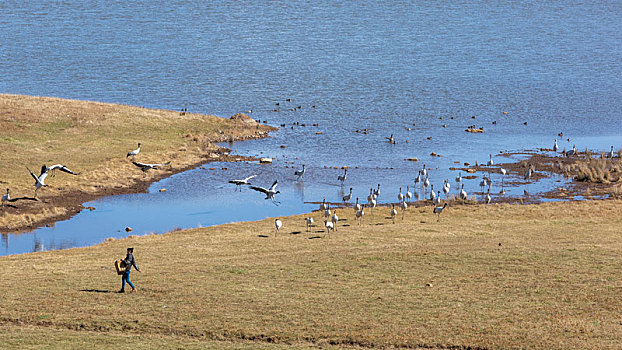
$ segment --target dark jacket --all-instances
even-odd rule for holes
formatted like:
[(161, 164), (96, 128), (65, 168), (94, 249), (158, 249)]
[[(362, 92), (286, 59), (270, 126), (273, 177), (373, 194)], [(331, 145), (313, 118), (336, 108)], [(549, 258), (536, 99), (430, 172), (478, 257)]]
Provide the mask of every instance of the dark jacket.
[(124, 262), (126, 267), (126, 271), (131, 271), (131, 267), (134, 266), (138, 271), (139, 269), (139, 268), (137, 264), (136, 265), (135, 260), (132, 253), (128, 253), (126, 257), (123, 261)]

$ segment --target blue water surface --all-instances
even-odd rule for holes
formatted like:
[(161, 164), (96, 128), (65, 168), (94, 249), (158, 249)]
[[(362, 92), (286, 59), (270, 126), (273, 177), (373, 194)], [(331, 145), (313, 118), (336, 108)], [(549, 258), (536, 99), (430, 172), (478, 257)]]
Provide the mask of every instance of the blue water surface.
[[(339, 201), (343, 193), (335, 178), (342, 172), (331, 167), (350, 166), (345, 190), (353, 186), (354, 197), (366, 198), (370, 187), (382, 183), (381, 203), (395, 201), (399, 188), (409, 186), (424, 162), (437, 189), (458, 174), (448, 169), (458, 162), (485, 163), (491, 153), (496, 162), (504, 161), (499, 152), (551, 147), (556, 137), (561, 148), (608, 150), (611, 145), (622, 149), (622, 2), (577, 3), (545, 2), (456, 1), (449, 3), (428, 1), (388, 2), (364, 1), (213, 2), (195, 1), (96, 1), (30, 2), (4, 1), (0, 3), (0, 93), (51, 96), (198, 112), (226, 117), (238, 112), (247, 112), (254, 118), (276, 126), (284, 125), (272, 138), (229, 145), (236, 153), (274, 157), (276, 162), (268, 166), (255, 163), (216, 164), (217, 170), (195, 169), (155, 183), (146, 194), (109, 197), (86, 204), (97, 209), (81, 213), (70, 220), (26, 234), (2, 236), (0, 255), (95, 244), (108, 237), (126, 237), (125, 226), (132, 226), (134, 235), (306, 212), (316, 207), (304, 201)], [(280, 180), (279, 207), (250, 191), (235, 192), (226, 180), (257, 173), (256, 183), (267, 187), (276, 179)], [(530, 185), (529, 192), (548, 190), (560, 184), (554, 179)], [(292, 173), (304, 163), (308, 171), (301, 184)], [(470, 124), (485, 128), (483, 135), (463, 132)], [(476, 192), (480, 179), (465, 181), (465, 189)], [(521, 196), (523, 188), (508, 188), (507, 196)], [(492, 174), (496, 194), (499, 188), (499, 174)], [(393, 134), (398, 144), (389, 145), (384, 138)], [(418, 157), (416, 164), (403, 159)]]

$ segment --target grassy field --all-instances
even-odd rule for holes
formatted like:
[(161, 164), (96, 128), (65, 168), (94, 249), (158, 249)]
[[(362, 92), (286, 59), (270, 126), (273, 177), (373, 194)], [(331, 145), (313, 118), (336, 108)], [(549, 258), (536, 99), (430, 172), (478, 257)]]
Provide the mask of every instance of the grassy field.
[[(320, 224), (307, 233), (303, 216), (284, 217), (282, 231), (276, 236), (272, 219), (110, 241), (93, 247), (0, 257), (0, 338), (7, 339), (2, 348), (59, 347), (80, 348), (91, 342), (96, 349), (129, 343), (139, 348), (260, 348), (270, 349), (319, 347), (496, 349), (515, 348), (557, 349), (579, 348), (622, 349), (622, 200), (533, 204), (529, 205), (458, 205), (448, 207), (438, 223), (430, 208), (411, 208), (394, 224), (386, 217), (389, 208), (377, 208), (374, 218), (368, 212), (360, 226), (355, 223), (352, 209), (341, 210), (338, 229), (327, 238)], [(131, 272), (138, 293), (118, 294), (121, 279), (115, 274), (112, 261), (123, 256), (127, 246), (135, 247), (135, 256), (144, 273)], [(322, 220), (319, 213), (313, 213), (316, 223)]]
[[(0, 146), (2, 158), (0, 165), (0, 192), (4, 194), (4, 188), (10, 188), (12, 199), (23, 198), (0, 210), (0, 232), (10, 232), (31, 228), (73, 215), (80, 210), (82, 203), (97, 196), (142, 191), (152, 181), (211, 160), (225, 159), (214, 142), (264, 137), (273, 127), (204, 115), (127, 106), (65, 99), (0, 94)], [(34, 192), (34, 181), (26, 169), (28, 167), (38, 174), (43, 163), (49, 166), (60, 163), (83, 175), (73, 176), (60, 172), (54, 178), (50, 177), (45, 182), (51, 186), (38, 190), (39, 201), (30, 200)], [(138, 141), (142, 143), (141, 153), (136, 157), (137, 161), (147, 163), (161, 163), (171, 160), (171, 165), (161, 170), (144, 173), (132, 164), (126, 156), (127, 152), (136, 149)]]

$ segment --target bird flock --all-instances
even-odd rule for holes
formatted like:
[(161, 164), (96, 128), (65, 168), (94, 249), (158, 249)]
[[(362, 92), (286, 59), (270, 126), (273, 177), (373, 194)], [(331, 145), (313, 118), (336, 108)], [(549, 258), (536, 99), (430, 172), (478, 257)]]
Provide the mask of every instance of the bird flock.
[[(488, 160), (480, 165), (486, 167), (487, 173), (480, 178), (479, 185), (480, 189), (479, 193), (475, 192), (471, 198), (465, 189), (464, 177), (460, 171), (455, 178), (455, 194), (452, 194), (452, 182), (448, 179), (438, 179), (442, 182), (441, 189), (436, 191), (432, 182), (430, 169), (424, 163), (418, 171), (413, 183), (405, 186), (405, 192), (401, 186), (396, 196), (397, 203), (388, 203), (389, 207), (388, 217), (394, 224), (399, 213), (403, 221), (409, 206), (415, 200), (418, 206), (432, 203), (432, 212), (437, 218), (437, 222), (441, 222), (441, 215), (446, 209), (452, 200), (465, 202), (474, 200), (488, 205), (493, 202), (492, 186), (494, 177), (501, 187), (499, 194), (505, 195), (505, 178), (508, 174), (508, 170), (500, 166), (495, 167), (495, 162), (492, 154), (489, 154)], [(375, 187), (369, 188), (369, 193), (366, 198), (367, 202), (363, 203), (356, 194), (355, 188), (348, 186), (347, 191), (341, 198), (341, 203), (330, 204), (324, 196), (319, 207), (319, 212), (323, 217), (323, 225), (327, 236), (336, 231), (340, 225), (338, 210), (346, 210), (350, 205), (354, 212), (354, 219), (357, 225), (361, 225), (367, 212), (373, 217), (378, 205), (378, 199), (380, 195), (381, 183)], [(281, 192), (275, 190), (279, 181), (275, 181), (270, 188), (255, 186), (249, 186), (254, 190), (266, 194), (265, 199), (275, 200), (275, 195)], [(338, 184), (343, 188), (348, 181), (348, 167), (343, 167), (343, 173), (338, 175), (336, 179)], [(528, 164), (522, 179), (528, 181), (534, 177), (536, 170), (534, 164)], [(253, 175), (242, 180), (230, 180), (238, 188), (242, 185), (250, 185), (249, 180), (258, 175)], [(293, 171), (297, 181), (301, 181), (306, 171), (306, 167), (303, 163), (302, 169)], [(562, 156), (569, 157), (578, 155), (578, 151), (574, 145), (570, 151), (561, 151)], [(307, 233), (314, 225), (314, 218), (310, 216), (305, 218)], [(284, 223), (279, 219), (275, 219), (275, 226), (278, 233)], [(552, 149), (556, 154), (560, 149), (556, 138)], [(611, 158), (615, 157), (613, 145), (607, 155)], [(392, 135), (386, 138), (390, 144), (395, 144), (395, 140)], [(339, 206), (339, 208), (331, 208), (331, 206)], [(420, 199), (426, 199), (423, 203)], [(481, 196), (478, 201), (477, 195)]]
[[(7, 187), (6, 194), (2, 196), (1, 205), (3, 207), (9, 202), (13, 202), (19, 199), (23, 199), (38, 200), (37, 196), (40, 189), (49, 186), (46, 182), (50, 177), (54, 177), (57, 171), (63, 172), (75, 176), (81, 175), (81, 172), (76, 172), (70, 169), (65, 164), (57, 164), (49, 166), (43, 164), (37, 174), (28, 167), (26, 165), (26, 169), (30, 175), (34, 180), (34, 192), (32, 198), (23, 197), (17, 198), (11, 198), (10, 193), (10, 188)], [(153, 169), (158, 169), (170, 164), (170, 162), (160, 163), (155, 164), (136, 162), (135, 157), (141, 152), (141, 143), (138, 143), (138, 148), (126, 154), (126, 158), (132, 157), (131, 162), (133, 164), (144, 172)]]

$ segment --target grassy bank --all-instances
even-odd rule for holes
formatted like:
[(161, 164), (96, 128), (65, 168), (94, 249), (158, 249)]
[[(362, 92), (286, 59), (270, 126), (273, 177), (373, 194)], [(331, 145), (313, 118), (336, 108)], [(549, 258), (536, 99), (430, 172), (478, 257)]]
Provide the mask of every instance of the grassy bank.
[[(355, 223), (352, 209), (341, 210), (338, 230), (327, 239), (320, 225), (307, 233), (302, 216), (282, 218), (284, 226), (276, 238), (272, 219), (256, 222), (231, 224), (107, 242), (93, 247), (21, 255), (0, 258), (0, 336), (13, 340), (8, 348), (24, 348), (16, 330), (26, 330), (30, 344), (49, 344), (54, 338), (74, 347), (91, 338), (102, 348), (119, 343), (119, 336), (133, 344), (152, 342), (158, 347), (176, 347), (241, 348), (245, 347), (284, 348), (340, 346), (430, 348), (529, 348), (552, 349), (581, 348), (619, 349), (622, 345), (621, 254), (622, 200), (533, 204), (529, 205), (467, 205), (447, 207), (439, 224), (429, 208), (410, 208), (405, 219), (391, 225), (387, 208), (377, 208), (374, 218), (368, 212), (360, 226)], [(143, 273), (131, 272), (139, 293), (116, 294), (121, 284), (112, 264), (131, 245)], [(318, 213), (313, 213), (316, 223), (322, 221)]]
[[(144, 191), (151, 182), (211, 160), (232, 160), (213, 143), (226, 141), (265, 137), (272, 128), (255, 123), (196, 114), (101, 103), (50, 98), (0, 94), (0, 127), (3, 131), (0, 140), (2, 159), (0, 163), (0, 186), (11, 189), (12, 198), (19, 199), (0, 211), (0, 232), (12, 232), (31, 228), (71, 216), (80, 210), (82, 202), (104, 195)], [(38, 174), (42, 164), (52, 165), (60, 163), (83, 175), (76, 176), (60, 173), (45, 182), (51, 186), (41, 189), (38, 194), (39, 201), (33, 201), (34, 181), (26, 170), (26, 166)], [(160, 170), (143, 173), (126, 158), (127, 152), (136, 149), (138, 141), (142, 143), (142, 150), (135, 160), (146, 163), (158, 163), (171, 161), (171, 165)]]

